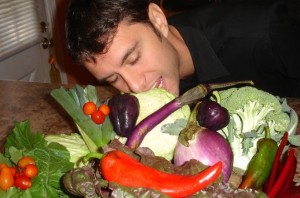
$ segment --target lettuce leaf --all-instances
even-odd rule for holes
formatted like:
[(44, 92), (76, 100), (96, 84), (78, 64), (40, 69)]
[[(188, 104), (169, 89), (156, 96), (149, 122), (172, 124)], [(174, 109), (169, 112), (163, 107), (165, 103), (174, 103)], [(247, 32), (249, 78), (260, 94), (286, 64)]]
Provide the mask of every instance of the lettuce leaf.
[(32, 187), (24, 191), (20, 190), (15, 187), (11, 188), (6, 192), (0, 190), (0, 197), (24, 197), (22, 198), (41, 197), (53, 198), (62, 197), (70, 197), (63, 190), (61, 187), (61, 177), (67, 172), (73, 168), (74, 164), (70, 162), (70, 153), (64, 146), (54, 142), (54, 143), (47, 144), (47, 142), (44, 138), (44, 134), (40, 133), (33, 133), (31, 130), (29, 121), (24, 121), (16, 123), (16, 124), (11, 134), (7, 138), (4, 147), (4, 154), (0, 154), (0, 163), (4, 162), (8, 164), (16, 164), (19, 159), (23, 156), (31, 156), (35, 159), (39, 172), (37, 176), (32, 179)]

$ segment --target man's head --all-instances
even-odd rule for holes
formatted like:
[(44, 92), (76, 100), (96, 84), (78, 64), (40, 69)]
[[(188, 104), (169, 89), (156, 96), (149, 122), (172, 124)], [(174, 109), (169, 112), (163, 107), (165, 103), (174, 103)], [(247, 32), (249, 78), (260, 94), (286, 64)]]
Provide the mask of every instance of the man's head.
[(165, 15), (158, 5), (150, 2), (150, 0), (73, 0), (70, 5), (67, 17), (66, 28), (67, 47), (73, 59), (78, 62), (84, 65), (97, 79), (106, 81), (118, 89), (125, 92), (139, 92), (148, 90), (154, 87), (161, 87), (166, 89), (172, 93), (178, 94), (179, 84), (179, 62), (178, 54), (170, 39), (169, 29)]
[(67, 48), (73, 60), (79, 63), (82, 63), (87, 60), (93, 59), (93, 54), (105, 53), (109, 45), (116, 33), (119, 23), (124, 20), (128, 21), (130, 23), (144, 23), (150, 25), (148, 14), (148, 6), (151, 0), (78, 0), (70, 0), (69, 9), (66, 22), (66, 34)]

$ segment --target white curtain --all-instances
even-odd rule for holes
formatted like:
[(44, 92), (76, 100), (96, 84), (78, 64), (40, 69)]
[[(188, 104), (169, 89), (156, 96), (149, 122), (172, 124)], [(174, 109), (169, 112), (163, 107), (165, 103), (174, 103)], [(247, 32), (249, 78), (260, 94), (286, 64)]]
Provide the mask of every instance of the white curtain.
[(38, 13), (38, 0), (0, 0), (0, 60), (1, 60), (20, 51), (38, 43), (41, 42), (41, 38), (40, 21)]

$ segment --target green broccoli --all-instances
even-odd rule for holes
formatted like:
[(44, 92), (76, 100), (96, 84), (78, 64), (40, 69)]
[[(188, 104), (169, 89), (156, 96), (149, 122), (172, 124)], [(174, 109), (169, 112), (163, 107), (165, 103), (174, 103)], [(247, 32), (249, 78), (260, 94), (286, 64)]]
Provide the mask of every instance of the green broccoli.
[(218, 102), (229, 111), (230, 117), (230, 121), (229, 125), (218, 132), (226, 137), (232, 148), (234, 155), (234, 166), (245, 170), (250, 160), (256, 152), (256, 142), (264, 136), (264, 130), (266, 126), (270, 129), (272, 136), (287, 131), (290, 121), (289, 115), (284, 111), (283, 111), (281, 102), (279, 98), (269, 93), (250, 86), (247, 86), (239, 88), (232, 88), (214, 92), (215, 95)]
[(282, 111), (281, 103), (277, 97), (269, 93), (250, 86), (247, 86), (239, 88), (233, 88), (225, 90), (219, 92), (221, 100), (220, 99), (220, 104), (228, 110), (230, 114), (235, 114), (239, 117), (235, 117), (236, 124), (241, 126), (241, 131), (245, 133), (246, 132), (257, 131), (263, 125), (268, 125), (271, 131), (280, 132), (284, 132), (287, 128), (289, 124), (290, 120), (288, 114)]

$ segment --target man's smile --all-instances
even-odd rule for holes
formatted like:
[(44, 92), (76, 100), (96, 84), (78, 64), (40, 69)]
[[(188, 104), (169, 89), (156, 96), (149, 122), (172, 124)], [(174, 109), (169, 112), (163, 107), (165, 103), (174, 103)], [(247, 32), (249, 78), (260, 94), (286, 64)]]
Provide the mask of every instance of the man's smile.
[(152, 87), (153, 88), (164, 88), (162, 77), (161, 77), (157, 80), (156, 80)]

